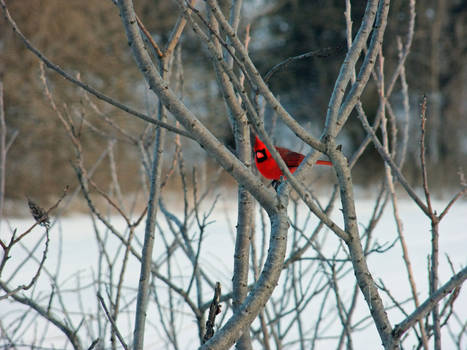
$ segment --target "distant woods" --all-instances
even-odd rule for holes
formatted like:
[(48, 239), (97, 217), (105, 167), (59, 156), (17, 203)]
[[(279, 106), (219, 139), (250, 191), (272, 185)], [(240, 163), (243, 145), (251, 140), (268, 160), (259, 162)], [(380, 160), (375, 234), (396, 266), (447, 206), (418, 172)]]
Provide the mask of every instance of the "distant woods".
[[(295, 61), (274, 74), (267, 83), (294, 117), (317, 134), (322, 128), (330, 95), (346, 48), (340, 49), (345, 43), (345, 1), (267, 0), (267, 6), (255, 6), (247, 0), (242, 21), (251, 23), (250, 54), (263, 75), (282, 60), (314, 50), (330, 50), (324, 58), (317, 55)], [(406, 73), (410, 91), (409, 102), (413, 117), (409, 131), (412, 137), (419, 137), (417, 113), (422, 96), (427, 95), (427, 158), (434, 185), (457, 184), (457, 170), (467, 163), (466, 124), (467, 48), (467, 5), (460, 0), (437, 1), (417, 1), (415, 30), (411, 53), (407, 58)], [(124, 32), (118, 17), (118, 8), (110, 1), (70, 0), (26, 1), (13, 1), (8, 4), (11, 12), (26, 35), (41, 51), (64, 69), (77, 75), (93, 86), (147, 114), (154, 114), (157, 104), (133, 62)], [(74, 151), (60, 121), (51, 110), (39, 78), (39, 63), (14, 34), (2, 16), (0, 23), (0, 74), (4, 87), (5, 117), (9, 135), (19, 132), (7, 156), (6, 197), (23, 199), (26, 194), (41, 197), (58, 192), (75, 177), (69, 160), (74, 158)], [(208, 122), (213, 133), (231, 144), (231, 132), (225, 128), (225, 110), (220, 90), (211, 82), (215, 79), (207, 52), (193, 36), (191, 29), (182, 38), (181, 53), (184, 63), (183, 95), (187, 105), (191, 105)], [(127, 117), (122, 112), (92, 99), (103, 115), (99, 116), (82, 92), (53, 73), (48, 72), (49, 87), (61, 102), (56, 103), (63, 114), (76, 121), (83, 147), (87, 150), (88, 158), (84, 160), (89, 165), (97, 163), (101, 148), (107, 147), (107, 142), (92, 125), (99, 125), (104, 115), (135, 133), (144, 133), (146, 126)], [(159, 43), (167, 42), (171, 27), (179, 12), (176, 2), (141, 0), (136, 3), (138, 13), (152, 35)], [(396, 0), (391, 2), (391, 14), (385, 36), (393, 38), (406, 32), (408, 0)], [(345, 151), (350, 155), (366, 135), (356, 118), (351, 118), (342, 136)], [(129, 166), (119, 170), (120, 180), (130, 188), (134, 177), (128, 170), (136, 166), (134, 148), (121, 146), (116, 155)], [(368, 169), (376, 168), (374, 162), (380, 162), (376, 152), (370, 147), (364, 155), (361, 166), (355, 168), (356, 181), (363, 179), (368, 182)], [(362, 97), (366, 104), (369, 119), (373, 119), (378, 105), (376, 80), (371, 80)], [(411, 179), (419, 178), (420, 172), (413, 160), (418, 159), (417, 147), (408, 150), (406, 169)], [(366, 1), (352, 1), (352, 20), (356, 29), (364, 13)], [(385, 66), (391, 68), (397, 63), (397, 47), (390, 45), (385, 50)], [(109, 173), (96, 168), (96, 181), (108, 181)], [(268, 128), (274, 124), (274, 113), (267, 109), (265, 115)], [(283, 146), (295, 146), (296, 138), (284, 142)], [(281, 133), (281, 123), (276, 126), (276, 135)], [(396, 92), (391, 99), (401, 99), (401, 95)], [(394, 110), (395, 117), (401, 115), (403, 111)], [(373, 177), (384, 176), (377, 172), (371, 172)]]

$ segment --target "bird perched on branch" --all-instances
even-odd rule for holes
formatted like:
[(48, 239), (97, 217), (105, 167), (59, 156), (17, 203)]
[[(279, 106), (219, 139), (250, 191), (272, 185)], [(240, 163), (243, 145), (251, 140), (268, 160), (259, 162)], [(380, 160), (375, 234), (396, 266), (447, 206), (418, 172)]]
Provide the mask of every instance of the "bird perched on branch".
[[(256, 135), (255, 137), (254, 151), (256, 167), (265, 178), (277, 181), (284, 175), (276, 162), (271, 155), (265, 144)], [(290, 149), (274, 146), (287, 166), (292, 174), (296, 170), (305, 157), (303, 154), (289, 150)], [(332, 166), (331, 161), (319, 160), (315, 164)]]

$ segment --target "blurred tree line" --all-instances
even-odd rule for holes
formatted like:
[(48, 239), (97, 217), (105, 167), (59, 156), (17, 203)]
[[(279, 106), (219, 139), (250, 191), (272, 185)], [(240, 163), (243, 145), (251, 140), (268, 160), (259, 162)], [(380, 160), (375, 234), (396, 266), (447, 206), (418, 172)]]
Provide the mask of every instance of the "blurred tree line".
[[(458, 183), (457, 170), (467, 164), (467, 64), (467, 2), (460, 0), (429, 0), (416, 2), (416, 22), (412, 50), (407, 62), (407, 71), (412, 115), (410, 135), (412, 139), (419, 137), (419, 103), (423, 95), (427, 95), (429, 101), (427, 128), (429, 164), (436, 183), (441, 186)], [(327, 48), (339, 48), (345, 37), (345, 25), (344, 21), (345, 1), (337, 0), (291, 1), (276, 1), (277, 5), (269, 16), (264, 16), (261, 21), (269, 30), (272, 39), (262, 44), (255, 56), (261, 60), (266, 70), (278, 61), (312, 50)], [(340, 54), (332, 54), (324, 58), (317, 57), (312, 59), (298, 61), (286, 70), (275, 75), (269, 83), (276, 91), (282, 91), (282, 99), (300, 120), (316, 124), (318, 130), (322, 126), (333, 83), (338, 73), (338, 64), (345, 52), (345, 46)], [(391, 13), (387, 29), (384, 52), (386, 67), (393, 69), (397, 59), (397, 46), (392, 44), (397, 36), (406, 34), (409, 2), (404, 0), (391, 1)], [(343, 140), (347, 147), (355, 148), (366, 134), (355, 119), (347, 127), (347, 139)], [(376, 151), (366, 151), (364, 166), (356, 169), (366, 182), (370, 176), (382, 176), (377, 173), (368, 171), (378, 159)], [(366, 111), (370, 117), (376, 113), (377, 106), (376, 87), (374, 83), (369, 85), (363, 97), (367, 105), (374, 99), (373, 110)], [(411, 158), (406, 167), (414, 181), (419, 178), (419, 169), (410, 166), (419, 156), (417, 142), (412, 142)], [(366, 1), (352, 1), (352, 18), (355, 29), (365, 10)], [(402, 115), (402, 101), (394, 101), (396, 115)]]
[[(323, 52), (310, 58), (294, 62), (271, 77), (269, 83), (295, 117), (319, 134), (326, 113), (327, 103), (344, 53), (345, 25), (343, 0), (251, 0), (245, 2), (246, 17), (251, 25), (251, 55), (265, 74), (276, 64), (290, 57), (314, 50)], [(467, 3), (462, 0), (429, 0), (417, 2), (413, 49), (406, 62), (412, 115), (411, 139), (418, 137), (418, 103), (424, 93), (428, 96), (428, 156), (434, 183), (441, 185), (458, 184), (457, 170), (467, 163), (467, 68)], [(117, 9), (111, 1), (71, 0), (29, 0), (9, 2), (10, 11), (28, 38), (47, 56), (64, 69), (79, 74), (81, 79), (112, 97), (147, 113), (151, 113), (154, 103), (132, 61)], [(2, 18), (0, 22), (0, 74), (4, 83), (6, 121), (10, 132), (17, 130), (19, 134), (8, 155), (6, 196), (13, 199), (27, 195), (42, 196), (57, 192), (76, 178), (69, 163), (73, 156), (72, 149), (60, 123), (51, 111), (40, 83), (38, 62), (17, 38)], [(211, 64), (207, 55), (188, 31), (181, 44), (183, 60), (191, 69), (184, 71), (184, 99), (211, 122), (213, 133), (223, 136), (227, 143), (232, 142), (226, 122), (224, 105), (206, 68)], [(179, 9), (173, 1), (138, 0), (136, 9), (142, 21), (159, 43), (168, 42), (165, 36), (176, 20)], [(99, 125), (99, 120), (87, 105), (82, 91), (50, 73), (49, 80), (55, 95), (61, 98), (56, 104), (72, 117), (78, 116)], [(393, 0), (391, 10), (398, 14), (390, 16), (385, 38), (406, 34), (409, 2), (402, 0)], [(134, 180), (132, 148), (120, 145), (116, 155), (128, 165), (119, 171), (121, 181), (130, 187)], [(126, 117), (121, 112), (95, 101), (103, 111), (131, 132), (142, 133), (147, 126)], [(93, 165), (106, 142), (97, 131), (83, 125), (82, 137), (88, 150), (96, 149), (95, 158), (84, 160)], [(342, 142), (349, 151), (366, 135), (356, 120), (348, 130)], [(380, 158), (370, 149), (365, 156), (365, 166), (355, 170), (366, 183), (379, 174), (368, 171)], [(352, 2), (352, 19), (356, 28), (365, 9), (363, 0)], [(370, 84), (363, 97), (368, 102), (375, 100), (374, 109), (366, 111), (370, 118), (377, 110), (376, 85)], [(384, 52), (386, 67), (393, 67), (397, 58), (396, 45), (388, 45)], [(406, 168), (415, 182), (419, 170), (411, 166), (410, 158)], [(282, 137), (277, 143), (287, 146), (294, 146), (287, 137)], [(394, 101), (395, 114), (402, 114), (401, 101)], [(108, 173), (97, 171), (97, 181), (106, 181)], [(266, 110), (269, 126), (274, 123), (274, 112)], [(419, 157), (416, 142), (409, 154), (414, 159)], [(275, 134), (280, 135), (279, 124)]]

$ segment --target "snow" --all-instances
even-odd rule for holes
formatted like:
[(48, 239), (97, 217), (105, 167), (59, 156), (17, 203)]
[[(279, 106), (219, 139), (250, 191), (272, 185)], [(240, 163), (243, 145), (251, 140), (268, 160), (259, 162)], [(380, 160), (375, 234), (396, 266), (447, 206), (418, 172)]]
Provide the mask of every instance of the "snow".
[[(98, 259), (99, 246), (96, 242), (96, 234), (89, 216), (77, 215), (60, 219), (51, 230), (50, 245), (44, 272), (40, 276), (37, 286), (25, 294), (34, 295), (46, 308), (51, 287), (54, 283), (63, 290), (63, 303), (71, 311), (68, 317), (76, 324), (80, 323), (78, 313), (84, 311), (88, 320), (94, 319), (94, 329), (80, 329), (79, 334), (89, 340), (98, 337), (95, 317), (103, 317), (98, 311), (95, 285), (91, 283), (97, 274), (100, 266)], [(225, 292), (230, 290), (233, 262), (233, 228), (236, 223), (236, 203), (226, 196), (216, 207), (205, 229), (200, 261), (212, 281), (220, 281)], [(404, 225), (404, 231), (420, 302), (428, 298), (428, 283), (427, 266), (431, 248), (431, 234), (429, 222), (421, 210), (408, 200), (401, 200), (399, 204), (399, 212)], [(452, 275), (447, 255), (456, 271), (467, 265), (466, 243), (467, 233), (467, 200), (455, 204), (440, 225), (440, 285), (445, 283)], [(376, 281), (382, 280), (396, 299), (405, 300), (411, 295), (399, 242), (383, 254), (371, 254), (368, 259), (369, 268)], [(124, 337), (131, 338), (135, 296), (139, 278), (139, 268), (136, 260), (131, 256), (125, 281), (124, 311), (119, 321)], [(10, 285), (27, 283), (35, 272), (31, 269), (36, 263), (29, 258), (25, 249), (16, 246), (1, 277), (5, 281), (13, 273)], [(195, 320), (187, 308), (177, 300), (181, 312), (176, 315), (176, 334), (183, 334), (181, 348), (192, 349), (198, 344)], [(157, 321), (161, 314), (168, 318), (167, 309), (158, 310), (152, 301), (148, 314), (149, 334), (145, 343), (146, 348), (168, 348), (165, 334)], [(382, 245), (391, 243), (398, 238), (390, 203), (374, 233), (374, 239)], [(109, 254), (109, 258), (115, 265), (118, 273), (123, 254), (120, 243), (102, 224), (98, 224), (99, 235)], [(352, 338), (355, 349), (375, 349), (382, 348), (376, 329), (372, 325), (354, 334)], [(30, 342), (39, 338), (46, 328), (41, 318), (33, 318), (30, 313), (30, 318), (21, 325), (23, 342)], [(322, 325), (320, 348), (335, 348), (336, 340), (331, 337), (341, 334), (335, 316), (330, 318), (326, 326)], [(0, 300), (0, 318), (3, 328), (19, 317), (22, 308), (8, 300)], [(32, 225), (32, 219), (11, 219), (1, 223), (1, 237), (5, 242), (10, 236), (10, 230), (16, 228), (19, 234)], [(30, 249), (36, 245), (35, 257), (40, 258), (44, 247), (43, 228), (36, 227), (24, 240), (24, 245)], [(373, 210), (374, 202), (368, 199), (357, 199), (358, 219), (362, 233)], [(186, 258), (179, 257), (172, 271), (175, 281), (184, 281), (191, 276), (192, 267)], [(62, 334), (54, 326), (48, 326), (44, 345), (70, 348)], [(342, 279), (340, 286), (343, 302), (349, 304), (355, 278), (350, 270)], [(338, 241), (330, 232), (319, 236), (323, 246), (322, 253), (329, 258), (335, 253)], [(464, 287), (455, 303), (455, 308), (464, 323), (467, 316), (467, 293)], [(316, 304), (310, 304), (311, 313), (304, 315), (304, 323), (311, 327), (317, 316), (320, 298)], [(363, 298), (359, 298), (354, 321), (369, 315)], [(162, 239), (157, 234), (154, 255), (156, 261), (162, 258), (164, 251)], [(394, 308), (387, 311), (392, 324), (398, 324), (403, 318), (402, 312)], [(454, 343), (444, 327), (442, 341), (446, 349), (454, 349)], [(121, 218), (111, 217), (112, 224), (121, 230), (126, 224)], [(212, 296), (212, 290), (206, 285), (203, 290), (203, 301), (208, 302)], [(52, 311), (62, 318), (60, 303), (55, 298)], [(412, 332), (404, 344), (408, 349), (417, 342)], [(159, 213), (159, 225), (165, 231), (168, 227), (165, 218)], [(438, 200), (433, 203), (439, 213), (447, 202)], [(144, 221), (138, 229), (137, 237), (143, 241)], [(156, 281), (157, 290), (166, 294), (167, 287)], [(336, 207), (333, 218), (341, 225), (340, 212)], [(402, 304), (407, 312), (413, 311), (413, 302)], [(391, 305), (389, 298), (382, 292), (385, 305)], [(107, 291), (103, 288), (100, 292), (108, 303)], [(331, 306), (335, 296), (329, 296), (326, 302)], [(279, 283), (284, 283), (288, 276), (283, 274)], [(312, 217), (309, 224), (316, 225), (316, 217)], [(452, 318), (452, 330), (459, 329)], [(281, 288), (280, 284), (273, 296), (277, 296)], [(194, 226), (190, 234), (200, 231)], [(293, 339), (292, 331), (285, 339)], [(167, 274), (166, 268), (162, 268), (160, 273)], [(57, 280), (53, 280), (50, 275), (58, 275)], [(133, 243), (140, 253), (140, 245)], [(259, 214), (256, 225), (260, 227)], [(310, 251), (308, 257), (316, 256)], [(103, 342), (108, 346), (108, 337)], [(81, 297), (76, 296), (79, 288)], [(118, 276), (113, 276), (115, 284)], [(127, 232), (122, 231), (126, 238)]]

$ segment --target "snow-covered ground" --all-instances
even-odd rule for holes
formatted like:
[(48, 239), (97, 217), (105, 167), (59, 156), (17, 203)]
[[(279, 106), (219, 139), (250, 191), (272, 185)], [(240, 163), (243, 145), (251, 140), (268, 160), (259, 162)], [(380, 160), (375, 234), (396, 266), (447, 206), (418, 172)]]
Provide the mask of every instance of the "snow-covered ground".
[[(53, 284), (59, 285), (63, 292), (63, 306), (72, 311), (69, 316), (76, 326), (79, 312), (85, 311), (90, 319), (97, 313), (96, 287), (91, 284), (98, 271), (98, 247), (95, 231), (89, 216), (80, 215), (63, 218), (55, 224), (52, 230), (48, 258), (45, 265), (47, 271), (42, 273), (37, 285), (28, 295), (34, 295), (46, 308), (48, 301), (48, 295)], [(230, 290), (233, 260), (233, 245), (232, 228), (236, 223), (235, 213), (236, 205), (234, 201), (221, 198), (212, 215), (206, 228), (200, 263), (210, 274), (210, 278), (221, 282), (225, 291)], [(399, 210), (404, 225), (405, 235), (421, 303), (428, 297), (427, 263), (431, 248), (430, 224), (422, 212), (410, 200), (401, 200)], [(445, 283), (452, 274), (447, 255), (456, 271), (467, 264), (467, 201), (461, 201), (455, 204), (440, 226), (440, 284)], [(400, 247), (397, 242), (394, 247), (383, 254), (372, 254), (367, 261), (375, 280), (381, 279), (396, 299), (404, 300), (411, 296)], [(13, 324), (20, 325), (23, 341), (27, 342), (34, 338), (39, 339), (42, 334), (46, 334), (44, 345), (63, 348), (66, 343), (62, 334), (52, 326), (46, 326), (32, 311), (23, 323), (18, 319), (21, 308), (10, 300), (0, 300), (0, 319), (3, 327)], [(11, 285), (28, 282), (32, 275), (31, 266), (35, 265), (23, 248), (18, 247), (10, 253), (11, 257), (1, 278), (5, 280), (12, 276)], [(390, 204), (376, 229), (374, 239), (381, 244), (390, 244), (398, 237)], [(177, 318), (177, 331), (183, 332), (184, 343), (181, 348), (194, 349), (197, 343), (197, 330), (192, 315), (182, 312)], [(381, 348), (376, 328), (370, 326), (353, 335), (354, 349), (376, 349)], [(165, 349), (164, 332), (158, 328), (156, 320), (160, 312), (152, 305), (147, 322), (156, 326), (149, 329), (152, 334), (145, 342), (146, 348)], [(139, 269), (135, 259), (130, 259), (125, 286), (125, 302), (133, 305), (138, 283)], [(99, 232), (112, 259), (117, 256), (115, 263), (118, 267), (123, 253), (117, 239), (99, 225)], [(10, 230), (16, 228), (19, 234), (32, 225), (32, 219), (12, 219), (1, 223), (1, 238), (5, 241), (10, 235)], [(44, 245), (42, 228), (36, 228), (25, 240), (24, 244), (30, 249), (37, 245), (35, 256), (40, 258)], [(362, 227), (366, 226), (373, 209), (373, 201), (360, 198), (357, 202), (358, 219)], [(463, 287), (454, 307), (460, 317), (467, 319), (467, 287)], [(348, 302), (352, 291), (353, 276), (351, 272), (343, 278), (341, 287), (342, 299)], [(323, 330), (323, 338), (330, 336), (330, 340), (322, 340), (320, 348), (334, 348), (333, 335), (339, 334), (335, 325)], [(124, 331), (124, 336), (130, 336), (133, 317), (129, 311), (121, 317), (119, 325)], [(338, 241), (332, 236), (324, 241), (323, 253), (332, 255)], [(178, 262), (174, 272), (176, 276), (189, 276), (191, 271), (186, 262)], [(402, 321), (402, 313), (396, 309), (392, 309), (388, 312), (392, 325)], [(455, 348), (446, 327), (442, 335), (445, 349)], [(355, 317), (356, 321), (369, 313), (360, 299)], [(162, 240), (157, 235), (154, 256), (159, 257), (164, 251)], [(80, 329), (79, 334), (93, 339), (97, 337), (95, 329)], [(60, 302), (54, 299), (54, 312), (62, 318)], [(434, 201), (434, 207), (439, 211), (444, 208), (446, 201)], [(117, 227), (124, 227), (123, 219), (113, 218), (112, 223)], [(205, 302), (212, 298), (212, 291), (205, 288)], [(413, 303), (407, 303), (403, 305), (408, 312), (413, 311)], [(339, 210), (335, 210), (334, 219), (340, 224)], [(139, 227), (138, 235), (141, 239), (144, 228), (144, 223)], [(166, 221), (159, 216), (161, 227), (166, 228)], [(406, 345), (409, 349), (415, 340), (409, 339)], [(58, 274), (58, 279), (54, 282), (50, 276)], [(464, 334), (464, 345), (467, 349), (467, 335)], [(384, 302), (390, 305), (390, 300), (384, 295)], [(311, 223), (316, 225), (317, 219), (312, 218)], [(77, 297), (76, 290), (80, 290), (81, 297)], [(315, 315), (305, 315), (312, 320)], [(106, 290), (101, 290), (102, 295), (106, 296)], [(453, 332), (457, 329), (453, 321)], [(134, 310), (134, 306), (130, 306), (128, 310)]]

